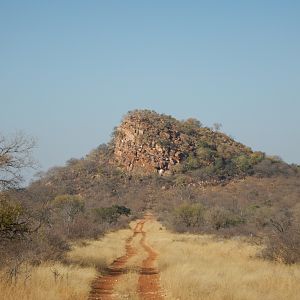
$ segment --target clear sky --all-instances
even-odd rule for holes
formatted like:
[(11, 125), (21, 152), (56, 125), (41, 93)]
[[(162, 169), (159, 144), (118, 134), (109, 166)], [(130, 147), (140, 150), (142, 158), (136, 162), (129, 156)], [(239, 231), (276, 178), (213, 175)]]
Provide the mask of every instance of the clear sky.
[(108, 141), (113, 128), (127, 111), (136, 108), (146, 108), (172, 115), (180, 119), (196, 117), (209, 127), (215, 122), (221, 122), (225, 132), (256, 150), (279, 155), (288, 162), (300, 163), (300, 1), (241, 1), (187, 1), (142, 1), (90, 1), (30, 1), (0, 1), (0, 130), (6, 135), (20, 129), (38, 139), (38, 148), (35, 154), (44, 170), (51, 166), (62, 164), (71, 157), (79, 158), (101, 143)]

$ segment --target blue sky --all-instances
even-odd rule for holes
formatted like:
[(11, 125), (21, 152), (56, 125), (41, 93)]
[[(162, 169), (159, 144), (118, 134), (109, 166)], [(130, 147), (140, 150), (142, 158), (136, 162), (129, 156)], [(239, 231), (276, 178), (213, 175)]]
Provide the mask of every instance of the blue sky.
[(300, 1), (292, 1), (113, 1), (0, 1), (0, 130), (6, 135), (20, 129), (38, 139), (38, 147), (35, 154), (43, 169), (62, 164), (71, 157), (81, 157), (101, 143), (108, 141), (111, 132), (127, 111), (136, 108), (148, 108), (180, 118), (196, 117), (209, 127), (215, 122), (221, 122), (225, 132), (256, 150), (279, 155), (288, 162), (300, 163), (300, 128), (299, 123), (300, 101)]

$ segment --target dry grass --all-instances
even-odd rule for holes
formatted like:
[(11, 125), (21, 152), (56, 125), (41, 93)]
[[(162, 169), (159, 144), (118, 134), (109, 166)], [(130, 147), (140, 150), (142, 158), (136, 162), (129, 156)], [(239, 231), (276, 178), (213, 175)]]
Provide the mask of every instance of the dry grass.
[(217, 240), (210, 236), (204, 236), (184, 234), (173, 234), (165, 230), (159, 230), (160, 223), (154, 222), (148, 225), (148, 241), (160, 254), (158, 260), (158, 266), (161, 272), (161, 284), (163, 289), (168, 291), (166, 299), (199, 300), (203, 299), (210, 300), (235, 300), (239, 299), (252, 300), (263, 299), (267, 300), (282, 299), (299, 299), (300, 291), (300, 265), (288, 266), (281, 264), (264, 261), (255, 256), (261, 250), (259, 247), (251, 245), (241, 240)]
[(67, 254), (67, 260), (73, 263), (84, 266), (91, 266), (95, 267), (99, 270), (107, 266), (113, 262), (117, 257), (124, 255), (125, 251), (125, 241), (132, 233), (129, 229), (119, 230), (120, 231), (112, 232), (107, 234), (100, 240), (85, 241), (80, 244), (74, 244), (71, 251)]
[(114, 292), (115, 296), (114, 299), (118, 299), (119, 300), (123, 299), (138, 300), (139, 298), (137, 291), (137, 285), (139, 276), (138, 273), (129, 270), (129, 272), (123, 275), (121, 279), (116, 285), (114, 288)]
[[(79, 300), (86, 299), (89, 291), (91, 282), (96, 275), (96, 272), (94, 268), (89, 267), (67, 266), (58, 263), (53, 265), (43, 265), (33, 268), (30, 273), (30, 276), (27, 280), (25, 274), (19, 276), (16, 284), (8, 284), (5, 279), (0, 281), (0, 298), (7, 300), (38, 300), (42, 299), (53, 300), (61, 299), (65, 300), (72, 299)], [(58, 274), (55, 279), (54, 271)], [(5, 274), (1, 273), (2, 277), (3, 279)]]
[[(161, 286), (166, 295), (166, 299), (195, 300), (255, 300), (260, 299), (269, 300), (286, 299), (293, 300), (299, 299), (300, 289), (300, 265), (291, 266), (270, 262), (257, 258), (257, 254), (261, 249), (240, 239), (219, 239), (206, 235), (176, 234), (161, 229), (161, 224), (154, 221), (146, 223), (144, 228), (147, 233), (147, 241), (159, 254), (157, 264), (161, 274)], [(123, 230), (106, 235), (101, 241), (91, 241), (75, 245), (67, 258), (72, 264), (68, 266), (59, 264), (34, 267), (28, 280), (24, 282), (25, 276), (20, 276), (15, 287), (0, 281), (0, 298), (10, 300), (23, 299), (28, 300), (53, 299), (86, 299), (88, 294), (91, 282), (96, 275), (96, 267), (102, 267), (111, 263), (115, 258), (124, 254), (125, 239), (133, 233), (129, 230)], [(127, 263), (128, 272), (121, 277), (115, 288), (115, 299), (138, 299), (137, 288), (139, 274), (136, 270), (146, 256), (139, 243), (141, 235), (136, 235), (132, 242), (137, 251), (137, 255), (132, 257)], [(53, 272), (56, 268), (59, 274), (55, 280)]]
[[(100, 240), (96, 241), (85, 241), (73, 245), (72, 250), (67, 254), (68, 265), (64, 265), (59, 263), (53, 264), (45, 264), (37, 267), (33, 267), (25, 274), (20, 273), (16, 284), (12, 284), (8, 283), (6, 273), (0, 273), (0, 299), (11, 300), (39, 300), (43, 299), (52, 300), (80, 300), (87, 299), (90, 289), (91, 283), (97, 275), (97, 271), (111, 263), (116, 258), (124, 254), (125, 239), (132, 234), (130, 230), (119, 230), (119, 231), (108, 234)], [(28, 273), (30, 277), (26, 279)], [(58, 274), (55, 277), (54, 273)]]

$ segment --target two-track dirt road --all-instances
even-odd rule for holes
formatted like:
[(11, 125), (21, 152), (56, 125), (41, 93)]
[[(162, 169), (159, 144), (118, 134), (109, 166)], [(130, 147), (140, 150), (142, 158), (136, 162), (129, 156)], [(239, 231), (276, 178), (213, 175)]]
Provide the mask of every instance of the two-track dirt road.
[[(105, 270), (105, 274), (96, 278), (92, 285), (89, 300), (94, 300), (98, 299), (105, 300), (114, 299), (114, 289), (117, 283), (123, 280), (122, 275), (126, 274), (130, 268), (128, 262), (131, 258), (140, 254), (139, 251), (145, 251), (147, 255), (137, 270), (138, 274), (137, 293), (141, 299), (152, 300), (159, 300), (163, 299), (162, 293), (159, 282), (159, 273), (155, 265), (158, 254), (147, 242), (147, 231), (144, 224), (153, 222), (154, 218), (151, 214), (146, 214), (143, 219), (138, 220), (132, 231), (132, 235), (126, 240), (125, 253), (124, 255), (118, 258)], [(133, 247), (133, 240), (138, 238), (139, 240), (140, 247)]]

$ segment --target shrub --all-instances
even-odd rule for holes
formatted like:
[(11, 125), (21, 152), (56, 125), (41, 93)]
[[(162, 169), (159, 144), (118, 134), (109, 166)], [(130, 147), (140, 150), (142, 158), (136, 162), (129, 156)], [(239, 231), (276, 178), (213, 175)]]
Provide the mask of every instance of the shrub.
[(240, 224), (245, 222), (244, 218), (236, 214), (231, 211), (221, 207), (212, 207), (207, 211), (206, 215), (206, 219), (207, 223), (215, 229), (218, 230), (222, 228), (227, 228), (232, 226), (236, 226)]
[(215, 154), (215, 153), (216, 152), (211, 149), (207, 147), (198, 147), (196, 151), (197, 158), (200, 160), (209, 161), (211, 161), (213, 158)]
[(84, 211), (85, 205), (83, 200), (80, 196), (74, 195), (58, 195), (60, 196), (56, 196), (53, 202), (53, 206), (57, 208), (64, 214), (67, 219), (68, 223), (74, 220), (75, 216), (79, 213)]
[(196, 136), (199, 129), (200, 128), (203, 126), (201, 122), (199, 120), (192, 118), (190, 118), (186, 120), (181, 122), (181, 130), (186, 134)]
[(96, 208), (94, 211), (96, 216), (96, 220), (100, 220), (102, 222), (106, 222), (110, 224), (117, 223), (117, 222), (121, 215), (129, 216), (131, 214), (131, 210), (124, 206), (114, 205), (110, 207), (108, 207)]
[(273, 230), (268, 236), (265, 250), (263, 252), (263, 256), (270, 259), (288, 264), (296, 263), (300, 261), (300, 227), (298, 223), (293, 222), (291, 223), (289, 222), (285, 224), (281, 222), (277, 221), (271, 220), (271, 225), (273, 226)]
[(202, 180), (209, 180), (216, 175), (215, 172), (215, 167), (212, 165), (210, 165), (199, 169), (195, 169), (192, 173), (194, 177), (197, 177)]
[(187, 229), (195, 227), (199, 227), (203, 224), (204, 218), (204, 207), (200, 204), (183, 204), (176, 208), (173, 215), (173, 224), (178, 226), (178, 225), (183, 227)]
[(268, 158), (265, 158), (253, 167), (253, 169), (256, 175), (262, 177), (269, 177), (281, 175), (287, 176), (291, 176), (295, 175), (295, 170), (289, 165), (284, 162)]
[(188, 182), (188, 178), (184, 175), (180, 174), (182, 175), (178, 175), (175, 177), (175, 181), (174, 181), (176, 186), (181, 186), (181, 187), (185, 186)]
[(28, 220), (25, 219), (24, 214), (22, 207), (18, 203), (14, 203), (8, 199), (3, 197), (0, 201), (0, 236), (1, 240), (10, 240), (22, 237), (26, 234), (30, 232)]
[(184, 172), (196, 169), (200, 167), (200, 164), (196, 157), (192, 155), (190, 155), (190, 157), (189, 155), (185, 161), (184, 160), (183, 167), (183, 172)]
[(235, 164), (238, 170), (245, 173), (252, 167), (251, 158), (245, 155), (241, 155), (234, 158), (233, 161)]
[(260, 162), (264, 159), (265, 159), (265, 153), (261, 152), (255, 152), (251, 154), (250, 157), (251, 164), (254, 165)]

